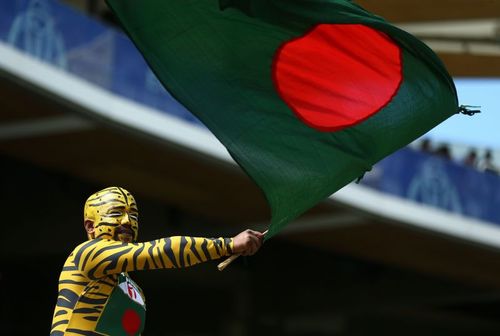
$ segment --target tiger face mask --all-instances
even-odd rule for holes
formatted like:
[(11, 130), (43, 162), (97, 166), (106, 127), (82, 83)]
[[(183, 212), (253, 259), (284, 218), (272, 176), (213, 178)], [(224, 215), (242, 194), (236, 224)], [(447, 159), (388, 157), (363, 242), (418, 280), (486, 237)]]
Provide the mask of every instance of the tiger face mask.
[(84, 211), (84, 220), (89, 239), (97, 238), (117, 240), (128, 243), (136, 241), (138, 236), (138, 209), (134, 197), (126, 190), (120, 187), (110, 187), (95, 193), (88, 198), (85, 204)]

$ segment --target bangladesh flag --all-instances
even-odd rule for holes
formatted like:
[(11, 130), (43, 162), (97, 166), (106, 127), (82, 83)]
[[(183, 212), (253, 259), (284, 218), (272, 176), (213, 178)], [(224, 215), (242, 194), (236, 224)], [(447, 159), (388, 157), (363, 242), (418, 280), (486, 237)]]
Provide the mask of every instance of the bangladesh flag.
[(453, 82), (442, 63), (434, 53), (419, 40), (352, 2), (344, 0), (107, 0), (109, 4), (134, 42), (165, 87), (174, 97), (205, 124), (225, 146), (233, 158), (263, 191), (271, 207), (272, 217), (268, 238), (276, 233), (287, 223), (320, 201), (371, 169), (373, 164), (409, 143), (458, 111), (457, 98)]

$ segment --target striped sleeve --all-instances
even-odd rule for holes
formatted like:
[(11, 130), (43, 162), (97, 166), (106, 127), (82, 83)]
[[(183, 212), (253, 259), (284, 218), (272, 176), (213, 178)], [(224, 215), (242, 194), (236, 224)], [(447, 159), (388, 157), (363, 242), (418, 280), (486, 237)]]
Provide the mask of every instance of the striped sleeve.
[(183, 268), (232, 254), (233, 242), (232, 238), (205, 238), (182, 236), (175, 236), (142, 243), (125, 243), (112, 240), (96, 239), (85, 242), (76, 248), (74, 254), (74, 262), (77, 268), (90, 279), (97, 279), (112, 274), (141, 270), (172, 268)]

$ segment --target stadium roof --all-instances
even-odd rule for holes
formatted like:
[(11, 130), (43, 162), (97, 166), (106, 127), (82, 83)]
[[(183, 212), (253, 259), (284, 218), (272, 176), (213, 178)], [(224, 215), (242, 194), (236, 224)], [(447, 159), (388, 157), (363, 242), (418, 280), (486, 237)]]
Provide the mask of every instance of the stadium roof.
[(357, 3), (395, 23), (422, 39), (437, 52), (453, 76), (492, 77), (500, 77), (500, 23), (497, 18), (500, 12), (500, 1), (494, 0), (478, 0), (473, 2), (466, 0), (443, 0), (439, 1), (427, 0), (410, 0), (406, 1), (390, 0), (358, 0)]
[[(478, 77), (500, 77), (500, 22), (497, 17), (500, 12), (500, 0), (437, 0), (357, 0), (356, 3), (373, 12), (400, 26), (422, 39), (437, 52), (453, 76)], [(104, 2), (93, 1), (91, 11), (101, 16), (112, 20), (112, 16)], [(66, 0), (64, 1), (85, 10), (90, 9), (87, 0)], [(467, 30), (466, 34), (459, 28), (457, 34), (457, 25)]]

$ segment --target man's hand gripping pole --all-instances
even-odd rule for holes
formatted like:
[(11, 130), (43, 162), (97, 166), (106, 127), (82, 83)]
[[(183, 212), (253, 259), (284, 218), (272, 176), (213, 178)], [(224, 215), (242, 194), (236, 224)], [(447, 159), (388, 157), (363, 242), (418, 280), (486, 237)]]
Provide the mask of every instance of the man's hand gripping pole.
[[(217, 267), (219, 271), (223, 271), (227, 266), (240, 256), (243, 254), (241, 253), (237, 253), (230, 256), (230, 257), (223, 261), (224, 262), (219, 263)], [(268, 230), (267, 230), (262, 233), (262, 236), (264, 236), (267, 234)]]

